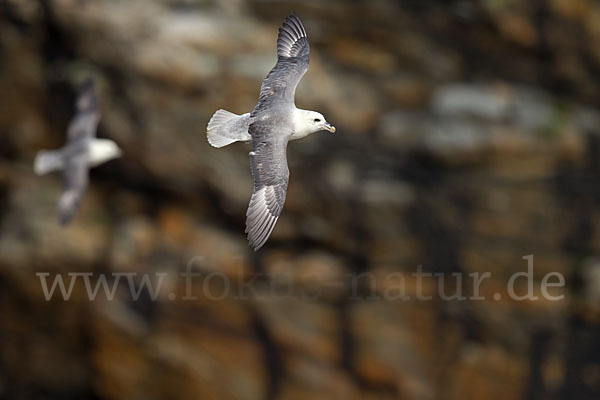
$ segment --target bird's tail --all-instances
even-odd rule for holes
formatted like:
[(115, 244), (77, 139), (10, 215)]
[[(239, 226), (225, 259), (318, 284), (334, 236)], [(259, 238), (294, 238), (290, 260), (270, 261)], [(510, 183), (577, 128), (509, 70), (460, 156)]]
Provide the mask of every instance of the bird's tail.
[(52, 150), (42, 150), (37, 153), (34, 162), (34, 172), (38, 175), (42, 175), (53, 171), (63, 169), (63, 159), (60, 151)]
[(248, 133), (248, 128), (250, 120), (250, 116), (249, 113), (238, 115), (222, 109), (218, 109), (214, 114), (209, 121), (207, 129), (207, 138), (209, 143), (214, 147), (220, 148), (238, 141), (247, 141), (251, 140), (251, 136)]

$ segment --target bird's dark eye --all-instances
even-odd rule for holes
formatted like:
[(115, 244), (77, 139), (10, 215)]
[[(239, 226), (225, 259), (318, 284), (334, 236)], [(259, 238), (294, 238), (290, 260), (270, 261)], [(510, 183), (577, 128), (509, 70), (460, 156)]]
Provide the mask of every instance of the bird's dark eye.
[(317, 118), (316, 119), (315, 117), (314, 122), (321, 122), (321, 119)]

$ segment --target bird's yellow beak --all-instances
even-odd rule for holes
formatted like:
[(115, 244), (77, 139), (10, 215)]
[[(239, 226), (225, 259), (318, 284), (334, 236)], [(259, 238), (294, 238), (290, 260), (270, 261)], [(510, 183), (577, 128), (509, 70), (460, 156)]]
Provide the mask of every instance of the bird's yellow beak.
[(336, 128), (332, 125), (328, 123), (325, 125), (325, 129), (331, 132), (331, 133), (335, 133), (336, 132)]

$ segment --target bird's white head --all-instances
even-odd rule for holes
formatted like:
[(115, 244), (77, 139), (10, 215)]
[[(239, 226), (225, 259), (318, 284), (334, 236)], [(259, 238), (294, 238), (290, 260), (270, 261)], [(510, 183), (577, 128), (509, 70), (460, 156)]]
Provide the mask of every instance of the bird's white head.
[(101, 164), (105, 162), (121, 156), (122, 155), (122, 151), (114, 141), (107, 139), (93, 139), (90, 145), (90, 162), (91, 166), (96, 166)]
[(298, 109), (294, 119), (295, 129), (294, 133), (292, 137), (295, 139), (304, 137), (312, 133), (324, 130), (334, 133), (337, 129), (335, 127), (326, 121), (323, 115), (315, 111), (303, 110)]

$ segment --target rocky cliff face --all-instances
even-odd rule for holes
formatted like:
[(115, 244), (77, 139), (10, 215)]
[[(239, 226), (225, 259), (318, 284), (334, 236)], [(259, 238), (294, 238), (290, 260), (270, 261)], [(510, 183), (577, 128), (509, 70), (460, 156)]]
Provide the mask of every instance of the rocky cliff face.
[[(0, 354), (0, 398), (206, 399), (432, 399), (597, 398), (599, 394), (600, 202), (599, 69), (600, 9), (593, 0), (404, 2), (309, 2), (168, 0), (146, 1), (7, 0), (0, 2)], [(319, 110), (339, 129), (335, 135), (321, 133), (289, 145), (290, 186), (285, 210), (266, 248), (252, 255), (243, 236), (245, 212), (252, 187), (245, 144), (216, 150), (205, 141), (205, 124), (217, 108), (243, 113), (254, 107), (261, 81), (274, 62), (277, 26), (293, 9), (304, 20), (311, 43), (311, 66), (297, 91), (297, 106)], [(34, 177), (31, 166), (36, 150), (62, 145), (77, 82), (91, 74), (100, 87), (103, 117), (98, 135), (118, 141), (127, 156), (91, 171), (91, 185), (72, 227), (60, 229), (54, 208), (61, 189), (60, 176)], [(526, 255), (533, 255), (534, 302), (510, 299), (506, 284), (514, 273), (527, 270)], [(50, 287), (56, 275), (73, 282), (71, 299), (45, 298), (42, 281)], [(565, 277), (566, 286), (550, 290), (561, 301), (549, 301), (540, 292), (543, 278), (554, 271)], [(102, 275), (116, 283), (112, 301), (100, 289), (94, 302), (88, 296)], [(475, 293), (470, 274), (492, 274)], [(145, 273), (160, 290), (138, 289)], [(444, 299), (459, 292), (468, 297), (479, 295), (486, 300)], [(421, 282), (414, 274), (420, 265), (426, 275)], [(429, 301), (416, 299), (417, 294), (433, 295)]]

